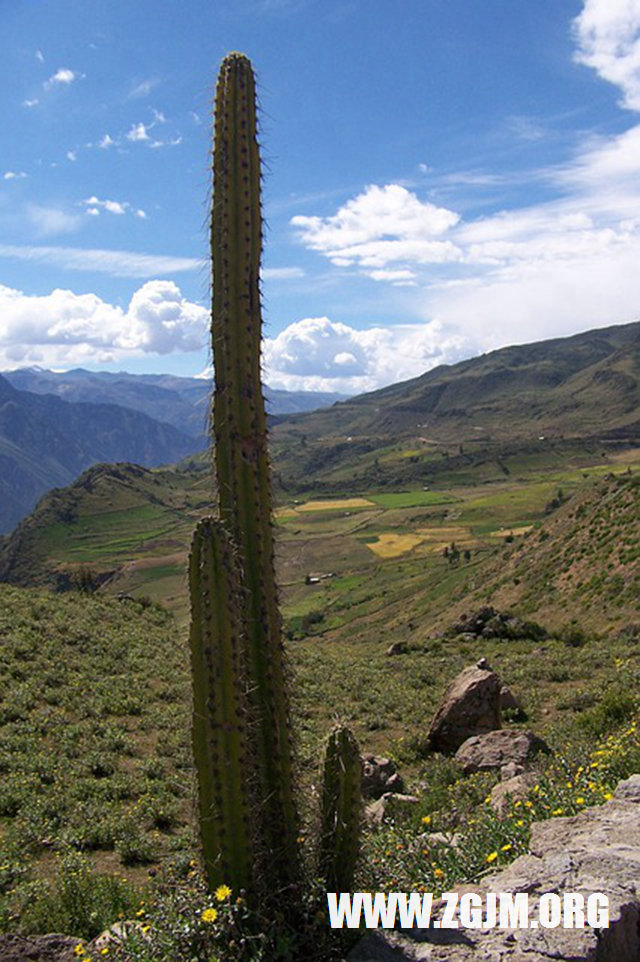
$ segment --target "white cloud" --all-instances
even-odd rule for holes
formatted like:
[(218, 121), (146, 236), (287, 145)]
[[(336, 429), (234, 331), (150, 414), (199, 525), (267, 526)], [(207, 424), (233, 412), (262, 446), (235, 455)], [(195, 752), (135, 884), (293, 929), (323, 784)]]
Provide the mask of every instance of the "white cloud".
[(585, 0), (583, 11), (573, 21), (574, 36), (577, 43), (576, 60), (592, 68), (605, 80), (620, 88), (622, 95), (621, 105), (631, 110), (640, 110), (640, 0)]
[(460, 335), (445, 336), (439, 323), (373, 327), (366, 330), (357, 330), (343, 323), (321, 318), (308, 318), (292, 323), (275, 337), (266, 339), (263, 346), (265, 380), (271, 387), (293, 390), (333, 390), (348, 393), (357, 393), (374, 389), (382, 385), (416, 376), (440, 363), (454, 361), (465, 355), (466, 339)]
[(117, 215), (124, 215), (130, 206), (129, 202), (121, 202), (110, 200), (101, 200), (95, 196), (91, 196), (91, 197), (82, 201), (83, 204), (92, 209), (102, 209), (110, 213)]
[(127, 310), (108, 303), (93, 294), (78, 295), (68, 290), (54, 290), (49, 295), (37, 297), (27, 296), (20, 291), (0, 286), (0, 366), (4, 368), (34, 363), (63, 367), (85, 361), (105, 363), (133, 356), (199, 350), (205, 345), (208, 322), (208, 310), (186, 300), (173, 282), (157, 280), (147, 282), (133, 294)]
[(6, 171), (3, 175), (3, 179), (7, 181), (26, 178), (27, 174), (23, 171), (16, 172), (12, 171)]
[(128, 95), (128, 99), (136, 99), (148, 96), (151, 91), (157, 87), (160, 82), (157, 78), (150, 78), (134, 84)]
[(149, 142), (148, 146), (153, 149), (156, 149), (164, 147), (171, 147), (176, 146), (182, 143), (182, 139), (181, 135), (166, 141), (155, 139)]
[(281, 267), (277, 268), (263, 268), (261, 271), (261, 277), (264, 279), (284, 280), (300, 278), (304, 276), (304, 269), (297, 267)]
[(67, 159), (72, 162), (76, 162), (77, 160), (77, 152), (73, 150), (69, 150), (66, 154)]
[(43, 54), (41, 50), (38, 49), (35, 53), (35, 57), (39, 62), (43, 63), (45, 59)]
[(306, 246), (327, 256), (336, 266), (345, 267), (354, 265), (379, 270), (399, 261), (413, 261), (419, 263), (439, 263), (459, 259), (460, 252), (451, 241), (438, 239), (458, 222), (460, 216), (453, 211), (419, 200), (415, 194), (398, 184), (388, 184), (382, 187), (370, 185), (360, 194), (339, 208), (335, 215), (324, 217), (298, 215), (290, 219)]
[(133, 142), (143, 142), (151, 140), (148, 133), (148, 126), (141, 122), (134, 125), (126, 135), (127, 139)]
[(108, 133), (102, 137), (97, 146), (101, 149), (108, 149), (112, 146), (116, 145), (116, 141), (112, 139)]
[(36, 97), (32, 99), (25, 99), (23, 102), (23, 106), (29, 108), (33, 107), (39, 103), (39, 101)]
[(26, 211), (27, 217), (37, 235), (43, 237), (57, 234), (73, 232), (81, 226), (82, 220), (79, 216), (58, 208), (31, 203), (27, 206)]
[(59, 246), (12, 245), (0, 244), (0, 257), (46, 264), (63, 269), (103, 273), (118, 277), (139, 278), (151, 278), (163, 274), (201, 270), (204, 262), (195, 258), (148, 254), (122, 250), (85, 249)]
[(59, 85), (68, 86), (78, 79), (83, 76), (68, 68), (59, 68), (43, 85), (46, 89), (50, 89), (55, 86)]

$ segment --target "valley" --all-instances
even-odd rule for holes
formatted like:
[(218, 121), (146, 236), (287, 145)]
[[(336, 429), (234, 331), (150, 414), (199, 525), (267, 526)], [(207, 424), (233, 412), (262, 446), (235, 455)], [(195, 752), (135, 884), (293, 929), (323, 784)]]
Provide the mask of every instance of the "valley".
[[(282, 421), (272, 427), (277, 572), (290, 672), (306, 845), (314, 845), (311, 809), (326, 732), (339, 720), (352, 728), (363, 751), (391, 758), (418, 804), (366, 833), (360, 884), (380, 888), (438, 885), (481, 876), (489, 845), (507, 853), (526, 852), (529, 821), (604, 801), (618, 780), (640, 764), (636, 733), (640, 515), (640, 448), (633, 435), (534, 436), (529, 424), (524, 437), (455, 441), (440, 431), (352, 435), (322, 434), (326, 411)], [(158, 913), (168, 911), (152, 880), (179, 876), (188, 889), (197, 849), (189, 707), (187, 559), (194, 525), (215, 503), (209, 453), (195, 453), (176, 465), (152, 468), (126, 463), (92, 465), (70, 486), (51, 491), (0, 545), (0, 605), (4, 660), (0, 724), (0, 865), (0, 928), (42, 931), (44, 915), (66, 926), (60, 887), (70, 871), (93, 889), (96, 880), (116, 876), (121, 880), (101, 906), (102, 919), (158, 898)], [(445, 689), (459, 671), (485, 658), (516, 695), (529, 728), (544, 737), (556, 754), (536, 767), (545, 789), (525, 818), (497, 819), (486, 805), (497, 774), (461, 775), (454, 761), (429, 749), (426, 730)], [(467, 634), (454, 626), (486, 605), (519, 618), (524, 628), (517, 637)], [(414, 846), (427, 824), (441, 834), (466, 832), (464, 857), (439, 842), (425, 859)], [(584, 760), (594, 753), (607, 761), (583, 783)], [(582, 794), (567, 792), (567, 776)]]

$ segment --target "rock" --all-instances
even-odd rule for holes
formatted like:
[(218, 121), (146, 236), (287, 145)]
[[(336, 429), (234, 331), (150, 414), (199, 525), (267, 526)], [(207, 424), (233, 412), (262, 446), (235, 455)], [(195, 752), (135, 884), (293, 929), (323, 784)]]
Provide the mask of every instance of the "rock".
[(501, 728), (500, 701), (500, 682), (496, 673), (490, 670), (474, 666), (463, 670), (448, 687), (430, 726), (427, 739), (431, 747), (435, 750), (447, 753), (454, 753), (469, 737)]
[(460, 842), (462, 837), (460, 833), (447, 834), (443, 832), (432, 832), (428, 833), (422, 833), (415, 837), (414, 847), (417, 849), (430, 848), (434, 846), (445, 846), (455, 848)]
[(507, 684), (502, 683), (500, 689), (500, 705), (501, 713), (509, 713), (511, 717), (516, 720), (525, 720), (527, 716), (521, 704)]
[(506, 781), (523, 773), (525, 770), (524, 766), (516, 763), (517, 762), (509, 762), (500, 767), (500, 777), (501, 781)]
[(110, 928), (104, 931), (99, 935), (90, 943), (89, 948), (96, 952), (102, 952), (104, 948), (114, 949), (123, 944), (132, 932), (142, 932), (142, 924), (137, 920), (125, 920), (123, 921), (114, 923)]
[(468, 738), (457, 751), (455, 757), (462, 767), (465, 774), (499, 768), (511, 762), (517, 765), (525, 765), (540, 752), (550, 753), (548, 745), (540, 737), (529, 731), (504, 729)]
[(78, 957), (74, 950), (82, 942), (77, 938), (56, 934), (25, 936), (10, 934), (0, 934), (0, 959), (4, 962), (77, 962)]
[(367, 806), (365, 810), (365, 817), (370, 824), (374, 826), (379, 826), (389, 817), (396, 813), (398, 806), (410, 806), (419, 802), (419, 798), (415, 796), (391, 792), (387, 792), (378, 799)]
[(540, 896), (544, 893), (578, 892), (585, 897), (594, 892), (606, 893), (609, 901), (609, 927), (555, 928), (536, 927), (503, 929), (421, 929), (413, 933), (380, 930), (363, 938), (348, 955), (349, 962), (480, 962), (549, 962), (553, 959), (575, 962), (638, 962), (640, 953), (640, 775), (635, 775), (619, 785), (612, 800), (568, 818), (557, 818), (532, 824), (530, 855), (521, 856), (505, 869), (469, 886), (455, 885), (450, 888), (455, 892), (476, 891), (483, 899), (487, 893), (528, 893), (528, 919), (538, 921)]
[(378, 798), (386, 792), (401, 792), (403, 785), (401, 776), (397, 773), (394, 763), (385, 757), (377, 757), (370, 753), (365, 753), (363, 757), (362, 793), (365, 798)]
[(408, 653), (409, 649), (408, 644), (404, 641), (399, 641), (392, 643), (386, 651), (386, 656), (393, 656), (400, 655)]
[(547, 632), (543, 627), (534, 622), (528, 622), (508, 613), (500, 612), (492, 606), (487, 605), (482, 607), (471, 615), (464, 614), (451, 627), (447, 633), (474, 639), (479, 637), (488, 638), (498, 638), (515, 639), (528, 638), (537, 640), (547, 637)]
[(523, 772), (496, 784), (491, 791), (489, 804), (499, 817), (503, 818), (508, 812), (510, 807), (510, 801), (525, 800), (537, 781), (537, 775), (532, 772)]

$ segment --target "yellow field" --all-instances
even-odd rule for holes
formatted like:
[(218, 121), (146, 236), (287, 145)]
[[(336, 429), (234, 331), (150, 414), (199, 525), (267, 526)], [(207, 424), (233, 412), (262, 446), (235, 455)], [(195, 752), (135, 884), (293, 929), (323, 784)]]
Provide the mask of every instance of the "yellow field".
[(477, 538), (473, 536), (468, 528), (459, 526), (442, 526), (444, 527), (418, 528), (414, 532), (400, 534), (386, 533), (379, 535), (377, 541), (366, 545), (371, 550), (380, 557), (385, 559), (397, 557), (419, 546), (430, 552), (441, 552), (453, 542), (460, 548), (475, 546), (479, 543)]
[(406, 533), (401, 534), (384, 533), (378, 536), (378, 541), (374, 543), (368, 543), (367, 547), (380, 557), (385, 559), (397, 557), (409, 551), (417, 545), (421, 543), (422, 539), (419, 535)]
[(297, 513), (302, 512), (309, 512), (329, 510), (340, 510), (365, 507), (375, 507), (374, 503), (364, 498), (358, 497), (351, 498), (330, 500), (316, 500), (310, 501), (294, 506), (288, 506), (281, 508), (276, 511), (276, 516), (280, 517), (287, 516), (293, 516)]
[(532, 530), (533, 525), (522, 525), (509, 528), (503, 528), (489, 532), (490, 535), (494, 537), (506, 537), (510, 535), (517, 536), (525, 534), (528, 531)]

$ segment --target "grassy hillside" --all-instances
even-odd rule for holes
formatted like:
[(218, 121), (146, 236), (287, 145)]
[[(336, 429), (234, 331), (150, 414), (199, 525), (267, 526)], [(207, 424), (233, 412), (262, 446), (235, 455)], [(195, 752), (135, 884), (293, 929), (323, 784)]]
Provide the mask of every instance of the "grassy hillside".
[(539, 343), (505, 348), (452, 366), (441, 366), (415, 379), (354, 398), (323, 411), (290, 419), (274, 432), (274, 446), (283, 480), (294, 485), (312, 478), (314, 482), (345, 484), (362, 478), (365, 468), (382, 482), (393, 483), (410, 475), (407, 462), (390, 466), (387, 457), (400, 442), (403, 456), (414, 461), (413, 475), (431, 479), (450, 473), (451, 465), (441, 466), (444, 459), (456, 459), (460, 470), (488, 454), (491, 459), (552, 456), (551, 447), (567, 456), (579, 446), (625, 439), (637, 442), (640, 435), (640, 322)]
[[(493, 776), (460, 781), (453, 765), (426, 752), (425, 734), (442, 691), (458, 670), (484, 656), (519, 696), (528, 715), (527, 726), (546, 736), (565, 765), (576, 764), (610, 724), (626, 722), (636, 705), (631, 694), (639, 635), (637, 623), (639, 485), (622, 463), (617, 476), (584, 478), (565, 472), (561, 485), (569, 500), (557, 497), (559, 477), (460, 489), (447, 496), (432, 492), (368, 493), (357, 499), (290, 503), (279, 508), (280, 564), (302, 782), (308, 793), (316, 774), (321, 739), (336, 716), (351, 722), (363, 748), (395, 757), (410, 789), (421, 792), (420, 810), (366, 840), (366, 884), (388, 888), (393, 880), (415, 884), (416, 873), (448, 872), (455, 882), (462, 865), (441, 852), (425, 866), (411, 854), (407, 840), (423, 831), (422, 816), (451, 831), (487, 796)], [(0, 709), (0, 928), (43, 926), (43, 893), (64, 853), (82, 852), (94, 867), (128, 879), (127, 885), (147, 885), (150, 871), (174, 869), (188, 875), (195, 854), (185, 625), (154, 604), (76, 590), (59, 594), (0, 585), (1, 700)], [(183, 501), (170, 475), (123, 468), (93, 476), (83, 499), (77, 491), (77, 551), (89, 552), (82, 539), (83, 510), (117, 488), (132, 501), (116, 523), (111, 511), (96, 514), (108, 560), (141, 548), (133, 527), (136, 516), (160, 544), (186, 527)], [(520, 612), (550, 628), (549, 637), (469, 639), (447, 631), (458, 614), (488, 600)], [(617, 758), (616, 767), (599, 773), (588, 798), (596, 802), (628, 761)], [(492, 828), (502, 845), (526, 847), (526, 835), (509, 824)], [(186, 513), (197, 512), (204, 478), (195, 476)], [(406, 654), (388, 657), (387, 646), (398, 639), (407, 642)], [(452, 563), (442, 555), (454, 540), (462, 555)], [(556, 596), (569, 578), (576, 591)], [(151, 506), (159, 516), (143, 516)]]

